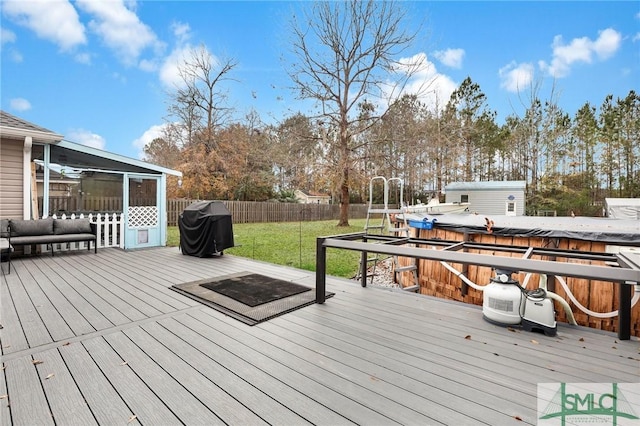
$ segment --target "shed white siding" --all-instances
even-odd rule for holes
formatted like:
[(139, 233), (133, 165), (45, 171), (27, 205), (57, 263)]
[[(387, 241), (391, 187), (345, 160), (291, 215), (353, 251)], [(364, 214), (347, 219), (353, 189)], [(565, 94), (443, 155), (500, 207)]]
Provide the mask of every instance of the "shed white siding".
[(526, 182), (522, 181), (488, 181), (486, 182), (458, 182), (450, 184), (445, 187), (445, 192), (446, 202), (464, 202), (466, 201), (470, 203), (470, 212), (486, 215), (494, 215), (521, 216), (525, 214), (525, 194)]
[(605, 198), (605, 212), (607, 217), (618, 219), (635, 219), (640, 220), (640, 198)]

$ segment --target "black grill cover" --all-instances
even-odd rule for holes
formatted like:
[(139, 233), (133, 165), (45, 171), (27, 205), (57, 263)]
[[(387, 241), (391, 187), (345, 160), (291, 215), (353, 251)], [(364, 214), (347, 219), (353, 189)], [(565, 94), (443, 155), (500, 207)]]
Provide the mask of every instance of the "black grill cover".
[(180, 248), (183, 254), (201, 257), (207, 257), (216, 254), (221, 254), (223, 250), (234, 246), (231, 214), (222, 201), (200, 201), (190, 205), (180, 214), (178, 222), (180, 234)]

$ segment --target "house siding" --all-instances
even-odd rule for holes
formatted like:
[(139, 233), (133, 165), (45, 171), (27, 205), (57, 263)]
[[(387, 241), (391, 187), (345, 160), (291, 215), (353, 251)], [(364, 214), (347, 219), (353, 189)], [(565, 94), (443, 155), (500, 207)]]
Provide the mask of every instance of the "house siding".
[(23, 141), (7, 139), (0, 139), (0, 218), (23, 218), (23, 200), (22, 196), (23, 184)]
[(524, 188), (519, 188), (510, 183), (507, 188), (501, 188), (494, 182), (487, 183), (488, 187), (482, 187), (481, 182), (471, 182), (467, 188), (463, 183), (456, 183), (453, 188), (449, 187), (446, 188), (446, 202), (460, 202), (462, 195), (467, 195), (471, 212), (486, 215), (505, 215), (507, 202), (509, 201), (509, 197), (513, 197), (513, 200), (516, 204), (516, 210), (515, 215), (520, 216), (525, 214), (525, 192)]

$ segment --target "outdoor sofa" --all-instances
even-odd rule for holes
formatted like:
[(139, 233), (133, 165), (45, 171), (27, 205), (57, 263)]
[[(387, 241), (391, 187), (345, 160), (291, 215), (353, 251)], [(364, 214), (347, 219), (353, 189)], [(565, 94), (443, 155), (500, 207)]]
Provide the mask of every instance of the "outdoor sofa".
[(58, 219), (48, 218), (46, 219), (27, 220), (7, 219), (2, 219), (0, 226), (1, 236), (0, 247), (2, 252), (8, 259), (8, 272), (11, 272), (11, 256), (16, 246), (23, 246), (41, 244), (47, 244), (51, 249), (52, 256), (54, 252), (54, 245), (62, 243), (87, 242), (90, 251), (92, 241), (94, 245), (94, 250), (97, 254), (97, 227), (87, 219)]

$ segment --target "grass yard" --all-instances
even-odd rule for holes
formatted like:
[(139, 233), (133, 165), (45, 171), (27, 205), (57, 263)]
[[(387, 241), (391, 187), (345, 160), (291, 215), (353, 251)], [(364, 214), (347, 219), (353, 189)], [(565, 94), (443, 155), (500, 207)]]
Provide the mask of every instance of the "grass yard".
[[(236, 247), (225, 250), (225, 253), (281, 265), (289, 266), (311, 271), (315, 271), (316, 256), (316, 238), (320, 236), (326, 236), (364, 231), (365, 219), (350, 219), (350, 227), (336, 227), (337, 221), (319, 221), (301, 222), (233, 224), (234, 240)], [(328, 248), (327, 253), (327, 274), (351, 279), (356, 275), (359, 265), (360, 253), (355, 251), (343, 250)], [(177, 227), (168, 227), (168, 246), (179, 246), (179, 232)]]

